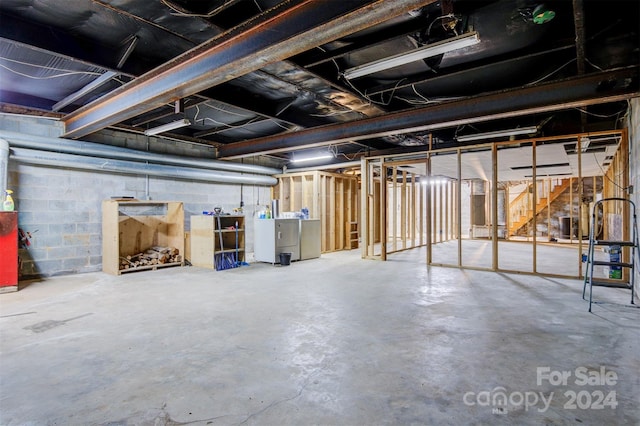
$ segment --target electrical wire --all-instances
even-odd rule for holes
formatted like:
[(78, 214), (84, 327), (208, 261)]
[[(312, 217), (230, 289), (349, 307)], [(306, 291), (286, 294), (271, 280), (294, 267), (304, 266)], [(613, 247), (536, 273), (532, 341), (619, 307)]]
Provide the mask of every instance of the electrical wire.
[(595, 68), (600, 71), (604, 71), (604, 69), (596, 65), (590, 61), (588, 60), (590, 59), (585, 58), (585, 62), (586, 62), (594, 68)]
[(351, 157), (345, 153), (340, 153), (338, 150), (337, 146), (334, 146), (330, 145), (329, 148), (330, 153), (332, 153), (335, 159), (336, 157), (340, 155), (347, 159), (348, 161), (352, 161), (356, 159), (360, 153), (365, 151), (364, 147), (354, 153), (353, 153)]
[(162, 3), (169, 8), (174, 11), (170, 14), (174, 16), (187, 17), (195, 17), (210, 18), (215, 15), (220, 11), (227, 7), (227, 5), (234, 2), (236, 0), (228, 0), (223, 4), (219, 6), (213, 10), (205, 14), (187, 13), (180, 10), (175, 6), (171, 4), (168, 0), (161, 0)]
[(534, 85), (546, 79), (559, 71), (568, 65), (577, 60), (576, 58), (573, 58), (550, 73), (537, 80), (534, 81), (527, 84), (526, 83), (527, 86)]
[(232, 111), (213, 105), (209, 104), (208, 102), (204, 102), (204, 106), (205, 105), (213, 109), (215, 109), (222, 112), (246, 118), (247, 115)]
[(458, 20), (453, 13), (449, 13), (449, 14), (440, 16), (435, 18), (430, 24), (425, 35), (430, 36), (430, 32), (432, 27), (436, 21), (443, 19), (449, 18), (453, 18), (456, 19), (457, 22)]
[[(213, 122), (219, 125), (225, 126), (230, 128), (239, 128), (251, 123), (255, 122), (260, 117), (256, 117), (240, 126), (234, 126), (226, 123), (220, 122), (208, 117), (201, 119), (203, 122), (208, 120)], [(241, 117), (246, 118), (246, 114), (241, 114), (212, 105), (207, 102), (203, 102), (208, 107), (226, 113), (234, 115)], [(271, 121), (278, 126), (287, 131), (291, 131), (292, 129), (279, 123), (277, 119), (269, 117), (268, 120)], [(196, 114), (194, 118), (194, 122), (198, 122), (198, 117), (200, 114), (200, 110), (199, 105), (196, 105)]]
[(625, 109), (621, 110), (615, 113), (608, 115), (599, 114), (593, 113), (578, 107), (574, 107), (574, 109), (586, 114), (589, 115), (600, 118), (609, 118), (614, 116), (618, 116), (623, 112), (627, 109)]
[(344, 81), (355, 91), (362, 97), (368, 101), (368, 103), (363, 105), (379, 104), (383, 104), (382, 103), (375, 101), (362, 92), (352, 84), (349, 80), (345, 78)]
[(290, 131), (295, 130), (295, 129), (297, 126), (293, 128), (293, 129), (283, 125), (279, 123), (277, 119), (273, 118), (268, 119), (278, 126), (287, 131)]
[(0, 68), (1, 67), (11, 72), (24, 77), (33, 79), (42, 80), (64, 77), (72, 75), (78, 75), (78, 74), (99, 76), (103, 74), (98, 72), (84, 71), (71, 70), (35, 64), (25, 62), (11, 59), (4, 57), (0, 57), (0, 60), (2, 60), (19, 64), (36, 68), (52, 71), (58, 71), (62, 73), (50, 76), (42, 77), (31, 75), (17, 71), (5, 65), (0, 64)]
[(423, 101), (411, 99), (403, 98), (405, 97), (396, 96), (396, 99), (400, 100), (407, 103), (411, 105), (426, 105), (427, 103)]
[[(382, 104), (385, 105), (385, 106), (390, 104), (394, 97), (396, 91), (398, 87), (406, 78), (403, 78), (399, 80), (398, 81), (394, 86), (389, 97), (389, 100), (385, 103)], [(383, 92), (380, 93), (381, 100), (383, 100)]]
[[(209, 117), (205, 117), (200, 119), (203, 123), (207, 121), (210, 121), (218, 125), (223, 126), (228, 128), (224, 130), (228, 130), (240, 128), (252, 123), (253, 123), (260, 118), (256, 116), (241, 125), (235, 125), (222, 122), (216, 120)], [(200, 113), (199, 105), (195, 105), (196, 113), (194, 117), (194, 122), (199, 121), (198, 117)]]
[[(369, 102), (368, 104), (363, 104), (364, 106), (373, 104), (385, 106), (388, 106), (394, 98), (394, 94), (398, 87), (405, 78), (402, 79), (397, 82), (394, 87), (388, 101), (385, 102), (384, 100), (378, 101), (373, 100), (365, 91), (364, 93), (354, 86), (349, 80), (345, 78), (344, 81), (354, 90), (361, 96)], [(380, 93), (381, 99), (383, 98), (383, 92)]]
[[(337, 69), (339, 75), (342, 72), (338, 64), (335, 59), (336, 58), (331, 58), (331, 60), (334, 64)], [(324, 53), (327, 53), (327, 50), (321, 47), (322, 46), (318, 46), (316, 47)]]
[[(605, 178), (609, 181), (617, 188), (621, 190), (627, 192), (630, 187), (631, 186), (626, 187), (623, 187), (616, 182), (615, 180), (608, 176), (602, 167), (597, 158), (596, 153), (592, 153), (595, 162), (598, 166), (604, 177)], [(616, 176), (613, 177), (618, 178), (623, 175), (627, 171), (623, 170)], [(620, 139), (617, 141), (620, 142)]]
[(439, 103), (454, 100), (461, 99), (465, 97), (440, 97), (437, 99), (431, 99), (427, 98), (423, 95), (418, 92), (414, 85), (411, 85), (414, 91), (419, 97), (424, 100), (409, 99), (397, 96), (396, 98), (412, 105), (427, 105)]
[(329, 117), (347, 114), (354, 113), (358, 113), (358, 111), (353, 111), (355, 110), (348, 109), (348, 110), (332, 112), (333, 113), (321, 114), (309, 114), (310, 116), (323, 118), (325, 117)]
[(411, 85), (411, 86), (414, 93), (426, 102), (426, 104), (429, 104), (433, 102), (417, 91), (417, 90), (414, 84)]
[(627, 107), (625, 112), (622, 116), (618, 118), (618, 122), (623, 123), (628, 117), (630, 113), (631, 107), (631, 102), (628, 98), (627, 103)]

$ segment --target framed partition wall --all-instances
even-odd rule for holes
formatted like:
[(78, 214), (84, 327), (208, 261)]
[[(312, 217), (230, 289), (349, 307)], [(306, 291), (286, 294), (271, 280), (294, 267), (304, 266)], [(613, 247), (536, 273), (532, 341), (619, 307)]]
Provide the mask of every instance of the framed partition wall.
[[(443, 149), (432, 149), (421, 153), (362, 159), (362, 177), (361, 222), (366, 231), (362, 233), (362, 257), (385, 260), (398, 251), (424, 247), (426, 264), (496, 271), (530, 273), (566, 277), (583, 277), (582, 255), (587, 250), (591, 209), (594, 203), (603, 198), (628, 197), (628, 143), (625, 129), (612, 131), (527, 140), (497, 142)], [(629, 212), (614, 205), (609, 211), (599, 212), (607, 229), (595, 230), (606, 235), (614, 228), (629, 232)]]

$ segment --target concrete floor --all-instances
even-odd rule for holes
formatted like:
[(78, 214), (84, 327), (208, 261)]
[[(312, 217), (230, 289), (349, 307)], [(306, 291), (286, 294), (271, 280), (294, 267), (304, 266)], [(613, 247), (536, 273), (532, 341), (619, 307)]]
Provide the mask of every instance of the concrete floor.
[[(581, 253), (588, 253), (588, 241), (585, 241), (580, 251), (578, 244), (558, 244), (538, 242), (536, 252), (536, 272), (551, 275), (558, 275), (578, 277), (581, 269), (585, 271), (586, 264), (581, 263)], [(498, 269), (513, 272), (533, 272), (533, 244), (529, 242), (498, 240)], [(492, 241), (480, 239), (462, 241), (462, 265), (467, 267), (492, 269)], [(458, 259), (458, 244), (456, 240), (433, 244), (433, 251), (432, 262), (436, 264), (452, 265), (456, 266)], [(608, 260), (608, 255), (599, 247), (595, 253), (597, 260)], [(595, 277), (604, 277), (608, 276), (603, 267), (595, 267)]]
[(617, 289), (597, 288), (593, 314), (581, 297), (582, 282), (424, 266), (425, 253), (420, 249), (394, 254), (388, 262), (360, 260), (358, 251), (335, 253), (283, 267), (256, 263), (236, 269), (217, 272), (190, 266), (112, 276), (96, 273), (52, 278), (26, 286), (18, 292), (0, 295), (0, 425), (337, 425), (590, 424), (640, 424), (640, 309), (629, 306), (630, 292)]

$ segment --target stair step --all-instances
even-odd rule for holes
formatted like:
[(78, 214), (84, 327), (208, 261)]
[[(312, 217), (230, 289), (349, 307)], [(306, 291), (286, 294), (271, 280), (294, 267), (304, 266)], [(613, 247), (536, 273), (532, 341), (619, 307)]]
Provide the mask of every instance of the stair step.
[(587, 277), (586, 283), (591, 285), (594, 286), (607, 287), (614, 288), (631, 289), (631, 287), (630, 283), (620, 282), (604, 281), (596, 280), (590, 281)]
[(633, 268), (633, 264), (624, 262), (603, 261), (593, 261), (593, 265), (606, 266), (617, 266), (629, 268)]
[(610, 246), (615, 245), (623, 246), (627, 247), (634, 246), (634, 243), (631, 241), (622, 241), (602, 240), (593, 240), (594, 244), (599, 246), (606, 245)]

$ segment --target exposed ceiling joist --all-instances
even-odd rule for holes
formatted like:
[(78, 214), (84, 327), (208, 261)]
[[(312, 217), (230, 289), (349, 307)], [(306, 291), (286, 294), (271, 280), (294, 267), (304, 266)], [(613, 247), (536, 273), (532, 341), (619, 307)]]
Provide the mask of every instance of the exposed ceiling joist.
[(635, 66), (626, 68), (586, 75), (536, 86), (526, 87), (449, 102), (427, 107), (392, 113), (383, 116), (319, 127), (290, 133), (229, 144), (219, 147), (219, 157), (229, 159), (250, 156), (257, 152), (266, 153), (276, 153), (349, 141), (365, 140), (370, 138), (414, 132), (441, 129), (458, 125), (565, 109), (628, 99), (639, 94), (638, 84), (640, 73), (640, 67)]
[(268, 64), (288, 58), (317, 46), (363, 29), (431, 3), (436, 0), (376, 0), (354, 10), (351, 2), (334, 2), (329, 8), (323, 0), (292, 0), (278, 4), (251, 21), (251, 25), (241, 25), (191, 50), (104, 97), (64, 117), (66, 129), (65, 137), (78, 138), (161, 106), (174, 100), (192, 95), (208, 88), (256, 70)]

